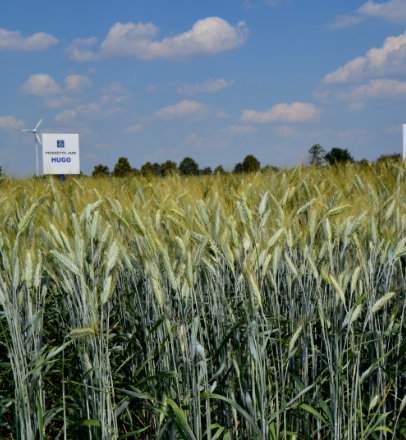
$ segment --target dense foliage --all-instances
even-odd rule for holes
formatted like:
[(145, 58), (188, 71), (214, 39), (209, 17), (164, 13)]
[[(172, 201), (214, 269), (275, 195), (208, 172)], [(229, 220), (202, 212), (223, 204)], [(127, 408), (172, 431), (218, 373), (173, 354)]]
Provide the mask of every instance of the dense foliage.
[(0, 437), (7, 439), (116, 439), (120, 438), (165, 439), (400, 439), (406, 436), (406, 371), (405, 366), (406, 168), (391, 161), (374, 167), (351, 164), (342, 167), (306, 168), (266, 173), (191, 177), (67, 179), (65, 184), (49, 178), (23, 181), (2, 180), (0, 212)]

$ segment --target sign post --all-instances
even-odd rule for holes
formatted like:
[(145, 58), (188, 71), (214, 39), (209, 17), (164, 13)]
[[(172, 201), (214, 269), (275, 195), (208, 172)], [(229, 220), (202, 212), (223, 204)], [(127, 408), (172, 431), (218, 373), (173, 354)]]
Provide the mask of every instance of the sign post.
[(42, 135), (43, 170), (43, 174), (48, 175), (59, 175), (61, 180), (64, 181), (65, 175), (71, 175), (80, 174), (79, 138), (78, 134), (43, 133)]

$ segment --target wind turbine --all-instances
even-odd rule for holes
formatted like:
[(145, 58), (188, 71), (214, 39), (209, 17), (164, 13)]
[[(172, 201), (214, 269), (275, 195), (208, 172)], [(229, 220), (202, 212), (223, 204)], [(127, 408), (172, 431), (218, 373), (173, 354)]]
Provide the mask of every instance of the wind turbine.
[(403, 124), (403, 160), (406, 160), (406, 124)]
[(29, 132), (33, 134), (35, 139), (35, 149), (36, 169), (36, 176), (39, 176), (40, 172), (39, 167), (39, 146), (41, 145), (41, 141), (40, 137), (38, 133), (38, 130), (42, 122), (42, 118), (36, 125), (33, 129), (23, 129), (22, 132)]

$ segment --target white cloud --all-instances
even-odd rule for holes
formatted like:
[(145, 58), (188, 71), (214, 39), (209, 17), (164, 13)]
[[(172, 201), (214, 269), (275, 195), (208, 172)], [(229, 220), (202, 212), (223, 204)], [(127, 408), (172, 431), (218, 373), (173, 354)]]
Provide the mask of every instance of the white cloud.
[(18, 130), (23, 128), (24, 125), (22, 121), (12, 116), (6, 115), (8, 116), (0, 116), (0, 129), (14, 130)]
[(348, 106), (349, 110), (352, 112), (357, 112), (361, 111), (365, 108), (365, 104), (363, 102), (357, 101), (359, 102), (350, 102)]
[(70, 104), (71, 100), (71, 98), (67, 96), (59, 96), (51, 98), (47, 100), (46, 101), (46, 105), (50, 108), (60, 108), (65, 107)]
[(369, 76), (380, 76), (389, 72), (399, 72), (406, 70), (406, 32), (401, 35), (387, 38), (381, 48), (372, 48), (363, 56), (358, 57), (347, 63), (333, 72), (325, 76), (324, 82), (329, 84), (334, 83), (342, 83), (358, 79)]
[(144, 125), (139, 123), (134, 125), (133, 125), (127, 128), (126, 132), (130, 133), (135, 134), (141, 133), (144, 129)]
[(406, 94), (406, 81), (402, 81), (391, 79), (381, 78), (383, 79), (374, 79), (348, 90), (339, 92), (335, 94), (341, 100), (347, 101), (349, 110), (353, 112), (360, 111), (365, 108), (366, 102), (369, 99), (396, 97), (403, 98)]
[(195, 115), (201, 114), (205, 112), (206, 108), (203, 104), (197, 101), (191, 100), (183, 100), (173, 105), (167, 106), (162, 108), (156, 112), (156, 116), (161, 119), (172, 119), (185, 117)]
[(103, 105), (118, 105), (123, 103), (128, 100), (129, 96), (130, 96), (129, 92), (126, 87), (124, 87), (121, 83), (117, 81), (113, 81), (106, 87), (102, 88), (102, 95), (100, 100)]
[(152, 83), (147, 85), (146, 89), (148, 93), (156, 93), (158, 90), (158, 86), (159, 85), (155, 84)]
[[(46, 106), (50, 108), (60, 108), (70, 106), (74, 98), (70, 93), (81, 91), (92, 84), (91, 80), (86, 75), (72, 74), (67, 76), (64, 80), (64, 87), (61, 87), (55, 79), (51, 75), (43, 73), (30, 75), (20, 88), (25, 93), (44, 98)], [(64, 92), (69, 93), (67, 96)]]
[(46, 74), (33, 74), (26, 80), (22, 86), (22, 91), (28, 94), (39, 96), (46, 96), (53, 95), (60, 92), (60, 88), (56, 81), (50, 75)]
[(74, 40), (67, 50), (69, 55), (72, 60), (80, 62), (93, 61), (97, 60), (99, 57), (95, 50), (98, 40), (96, 37), (90, 37), (88, 38), (78, 38)]
[(336, 30), (354, 26), (364, 21), (364, 17), (363, 17), (359, 15), (340, 15), (335, 18), (335, 19), (333, 23), (329, 26), (331, 30)]
[(66, 88), (70, 91), (80, 91), (88, 87), (92, 84), (91, 80), (86, 76), (77, 74), (71, 74), (73, 75), (69, 75), (65, 78), (65, 82)]
[(204, 144), (207, 140), (202, 136), (196, 133), (189, 133), (183, 141), (184, 144), (191, 147), (196, 148), (200, 148), (204, 146)]
[(228, 113), (222, 110), (216, 112), (216, 117), (219, 119), (227, 119), (231, 116)]
[(248, 125), (233, 125), (228, 127), (227, 126), (227, 131), (232, 134), (235, 135), (245, 135), (250, 134), (256, 132), (256, 128), (252, 126)]
[(33, 34), (29, 36), (25, 37), (18, 31), (10, 31), (0, 27), (0, 50), (7, 50), (30, 51), (38, 51), (45, 50), (54, 45), (58, 43), (58, 39), (55, 37), (49, 34), (41, 32)]
[(406, 22), (406, 0), (390, 0), (383, 2), (378, 2), (374, 0), (368, 0), (367, 2), (361, 5), (355, 13), (347, 15), (341, 15), (337, 16), (334, 22), (330, 27), (332, 29), (340, 29), (356, 25), (364, 21), (369, 18), (380, 18), (388, 21), (397, 22)]
[(284, 0), (259, 0), (261, 1), (253, 0), (243, 0), (243, 6), (248, 9), (250, 9), (256, 6), (261, 6), (262, 3), (266, 5), (266, 6), (270, 6), (272, 7), (276, 6), (282, 2)]
[[(55, 121), (63, 123), (69, 122), (81, 116), (99, 117), (103, 117), (123, 110), (123, 105), (130, 95), (128, 91), (120, 82), (114, 81), (101, 90), (99, 98), (88, 102), (83, 101), (81, 102), (71, 96), (57, 95), (50, 98), (45, 101), (46, 105), (51, 108), (55, 108), (70, 107), (70, 109), (58, 112), (55, 117)], [(80, 75), (71, 75), (65, 79), (66, 89), (79, 90), (89, 84), (87, 78)]]
[(58, 113), (54, 118), (56, 122), (59, 122), (64, 123), (69, 122), (76, 118), (77, 114), (76, 111), (72, 110), (65, 110), (65, 111)]
[(278, 135), (282, 137), (289, 137), (293, 136), (296, 132), (296, 131), (293, 127), (287, 126), (277, 126), (279, 127), (275, 127), (275, 130)]
[(391, 21), (406, 21), (406, 0), (391, 0), (384, 2), (378, 2), (370, 0), (365, 3), (359, 8), (359, 13), (365, 16), (382, 18)]
[(370, 81), (355, 88), (351, 92), (344, 94), (344, 98), (355, 99), (359, 99), (372, 98), (386, 96), (397, 96), (406, 94), (406, 81), (401, 81), (389, 79), (376, 79)]
[(213, 94), (221, 91), (233, 85), (234, 81), (223, 79), (211, 79), (205, 81), (193, 84), (185, 84), (178, 87), (177, 90), (179, 94), (191, 96), (204, 93)]
[(102, 107), (99, 102), (91, 102), (89, 103), (81, 104), (77, 106), (76, 110), (80, 113), (90, 114), (91, 113), (98, 113), (102, 111)]
[(247, 123), (266, 124), (277, 122), (288, 122), (292, 123), (297, 122), (305, 122), (313, 120), (317, 118), (320, 112), (320, 111), (314, 104), (302, 102), (295, 102), (291, 104), (283, 103), (275, 105), (271, 109), (266, 111), (248, 110), (244, 110), (242, 114), (242, 120)]
[(245, 23), (241, 22), (233, 26), (223, 19), (218, 17), (210, 17), (197, 21), (189, 31), (160, 39), (158, 38), (159, 30), (153, 23), (115, 23), (110, 29), (100, 48), (96, 49), (97, 40), (93, 37), (88, 39), (78, 39), (74, 41), (69, 49), (71, 58), (78, 61), (91, 61), (100, 57), (127, 56), (134, 56), (138, 58), (145, 59), (171, 58), (189, 56), (199, 54), (213, 54), (232, 49), (237, 47), (245, 42), (248, 32)]

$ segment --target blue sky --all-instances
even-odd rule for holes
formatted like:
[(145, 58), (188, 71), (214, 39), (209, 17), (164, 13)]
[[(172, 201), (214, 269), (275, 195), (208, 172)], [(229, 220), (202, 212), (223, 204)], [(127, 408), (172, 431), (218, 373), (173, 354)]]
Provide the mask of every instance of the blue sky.
[(80, 132), (82, 169), (89, 173), (97, 162), (113, 166), (118, 156), (127, 156), (133, 166), (139, 167), (146, 161), (180, 160), (187, 155), (195, 158), (201, 166), (223, 165), (230, 168), (247, 154), (254, 153), (264, 165), (292, 166), (306, 159), (309, 146), (319, 142), (327, 149), (334, 147), (348, 148), (356, 158), (375, 159), (378, 155), (401, 151), (401, 124), (406, 121), (404, 106), (406, 94), (406, 0), (368, 1), (340, 0), (207, 0), (203, 2), (172, 0), (97, 0), (58, 2), (54, 1), (2, 0), (0, 17), (0, 163), (10, 174), (23, 175), (33, 171), (33, 140), (19, 129), (33, 125), (40, 117), (44, 118), (43, 131)]

